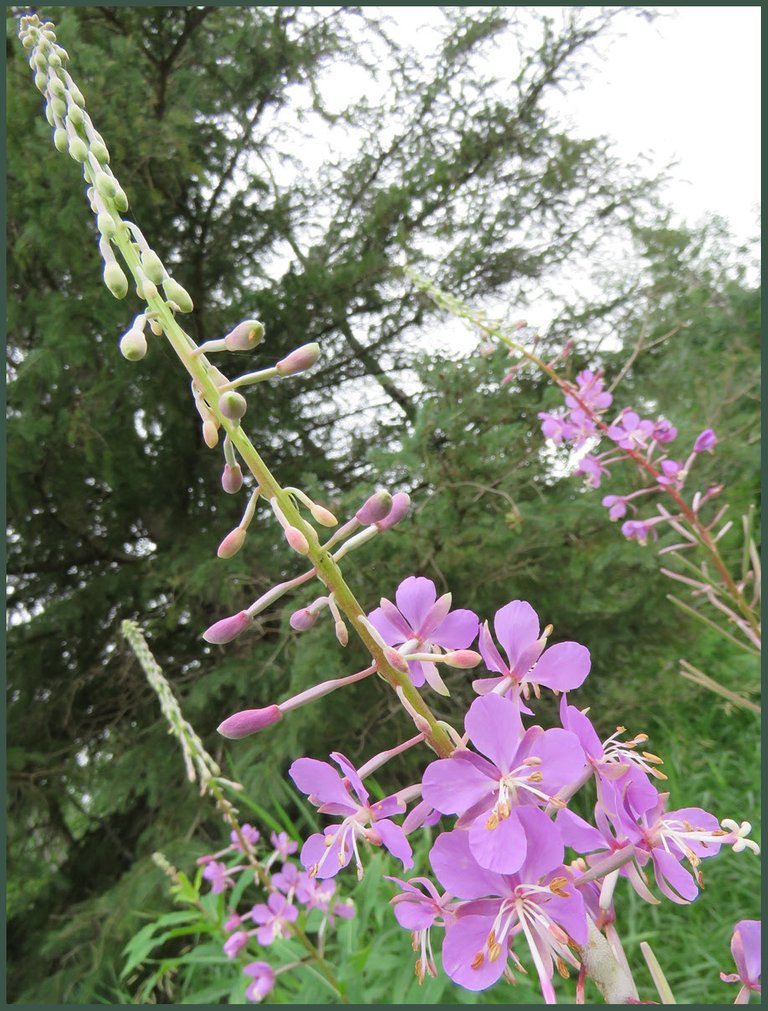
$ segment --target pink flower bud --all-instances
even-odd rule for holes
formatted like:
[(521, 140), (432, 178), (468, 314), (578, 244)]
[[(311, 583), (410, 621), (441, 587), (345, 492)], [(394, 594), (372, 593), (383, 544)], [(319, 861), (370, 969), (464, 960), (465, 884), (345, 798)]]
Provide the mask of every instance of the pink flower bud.
[(717, 442), (716, 436), (713, 430), (707, 429), (698, 436), (694, 445), (694, 452), (699, 453), (704, 451), (713, 452), (715, 446)]
[(320, 354), (320, 346), (316, 343), (310, 343), (299, 348), (293, 351), (283, 359), (276, 363), (275, 367), (279, 375), (284, 377), (297, 374), (302, 372), (314, 365)]
[(240, 421), (246, 412), (247, 404), (245, 397), (233, 390), (224, 393), (219, 399), (218, 404), (219, 409), (224, 416), (230, 420), (235, 421)]
[(390, 665), (401, 673), (406, 674), (409, 672), (408, 663), (404, 656), (400, 652), (388, 646), (384, 653), (385, 658)]
[(333, 527), (337, 525), (338, 521), (334, 515), (327, 509), (314, 503), (310, 510), (311, 514), (315, 520), (323, 526), (328, 527)]
[(271, 705), (265, 708), (244, 710), (234, 714), (223, 721), (217, 728), (218, 733), (227, 738), (233, 740), (240, 739), (277, 723), (282, 717), (282, 713), (277, 705)]
[(376, 523), (385, 519), (392, 509), (393, 499), (389, 492), (382, 490), (370, 496), (356, 514), (356, 519), (361, 523), (365, 525)]
[(293, 550), (300, 554), (305, 555), (309, 554), (309, 545), (305, 536), (301, 531), (294, 527), (289, 526), (285, 528), (285, 536), (288, 543)]
[(216, 421), (210, 417), (204, 420), (202, 428), (203, 438), (207, 446), (212, 449), (215, 448), (218, 443), (218, 427)]
[(239, 324), (229, 333), (223, 339), (229, 351), (246, 351), (254, 348), (264, 340), (264, 326), (257, 320), (246, 320)]
[(410, 496), (404, 492), (397, 492), (392, 499), (392, 507), (390, 511), (384, 519), (376, 523), (377, 528), (381, 531), (388, 529), (400, 522), (404, 518), (408, 511), (410, 506)]
[(348, 629), (342, 620), (335, 623), (335, 634), (338, 642), (344, 647), (348, 644), (349, 638)]
[(223, 928), (228, 932), (233, 931), (242, 924), (242, 919), (237, 913), (233, 913), (225, 923)]
[(214, 644), (224, 644), (230, 642), (242, 633), (250, 624), (252, 619), (247, 611), (243, 610), (236, 614), (216, 622), (203, 633), (203, 638), (208, 642)]
[(229, 959), (234, 959), (244, 947), (248, 944), (249, 936), (247, 932), (241, 930), (231, 935), (223, 946), (224, 952)]
[(219, 546), (217, 552), (218, 557), (226, 559), (230, 558), (239, 552), (246, 538), (247, 530), (241, 527), (237, 527), (230, 532), (222, 541)]
[(241, 468), (238, 464), (233, 465), (225, 464), (221, 480), (223, 490), (229, 494), (236, 494), (242, 488), (243, 482), (243, 476)]
[(461, 669), (470, 669), (476, 667), (482, 660), (481, 654), (467, 649), (447, 652), (442, 659), (448, 666)]
[(314, 625), (318, 616), (317, 612), (313, 612), (308, 608), (303, 608), (294, 612), (290, 617), (289, 622), (291, 627), (296, 631), (306, 631)]

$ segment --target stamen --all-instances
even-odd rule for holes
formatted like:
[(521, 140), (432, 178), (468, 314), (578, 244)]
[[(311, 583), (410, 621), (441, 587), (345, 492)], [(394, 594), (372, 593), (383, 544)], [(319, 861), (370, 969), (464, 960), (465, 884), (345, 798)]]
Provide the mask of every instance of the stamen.
[(560, 957), (556, 957), (555, 962), (559, 975), (564, 979), (570, 979), (570, 974), (566, 965), (564, 961)]
[(474, 957), (470, 965), (473, 970), (477, 970), (484, 964), (485, 958), (483, 952), (479, 950)]
[(549, 890), (558, 897), (565, 898), (569, 898), (569, 893), (564, 889), (568, 882), (567, 878), (560, 876), (552, 879), (549, 883)]

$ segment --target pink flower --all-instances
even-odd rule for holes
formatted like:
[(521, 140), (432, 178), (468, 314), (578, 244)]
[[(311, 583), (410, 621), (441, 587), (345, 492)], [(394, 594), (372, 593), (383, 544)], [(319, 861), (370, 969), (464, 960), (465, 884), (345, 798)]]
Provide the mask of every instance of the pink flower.
[(654, 423), (648, 420), (642, 420), (633, 410), (625, 409), (617, 423), (609, 427), (607, 435), (621, 447), (626, 450), (633, 450), (645, 447), (654, 430)]
[(249, 936), (246, 931), (238, 931), (230, 936), (223, 946), (224, 952), (229, 959), (234, 959), (244, 947), (248, 944)]
[(623, 496), (609, 495), (602, 498), (602, 506), (609, 508), (609, 516), (610, 520), (614, 521), (621, 518), (626, 515), (627, 509), (627, 499)]
[(472, 991), (486, 990), (503, 975), (510, 957), (522, 968), (512, 947), (514, 939), (521, 934), (528, 943), (545, 1000), (549, 1005), (556, 1002), (551, 980), (556, 958), (577, 966), (568, 941), (584, 944), (587, 938), (586, 910), (582, 897), (574, 886), (571, 872), (562, 866), (564, 847), (557, 832), (540, 832), (548, 818), (534, 808), (528, 807), (520, 811), (528, 832), (536, 840), (518, 871), (513, 874), (496, 874), (480, 867), (475, 861), (466, 833), (458, 831), (440, 835), (429, 854), (434, 873), (448, 893), (469, 901), (459, 908), (455, 921), (447, 926), (442, 952), (445, 971), (454, 982)]
[[(576, 378), (579, 398), (588, 409), (595, 413), (600, 413), (606, 410), (613, 401), (612, 394), (604, 390), (601, 372), (594, 373), (588, 369), (584, 369)], [(580, 405), (572, 395), (568, 394), (565, 398), (567, 404), (571, 409), (580, 410)]]
[(295, 922), (298, 916), (298, 910), (288, 902), (284, 895), (274, 892), (269, 897), (266, 904), (261, 904), (254, 906), (251, 914), (254, 922), (260, 925), (256, 933), (257, 941), (263, 946), (269, 946), (276, 938), (290, 936), (289, 924)]
[(355, 857), (358, 877), (363, 878), (363, 869), (356, 842), (360, 838), (378, 846), (383, 846), (408, 868), (413, 865), (412, 852), (402, 828), (390, 820), (391, 815), (405, 812), (405, 804), (394, 795), (373, 804), (356, 770), (341, 753), (332, 753), (331, 757), (344, 773), (344, 779), (328, 763), (308, 758), (300, 758), (291, 765), (289, 774), (300, 790), (324, 813), (343, 816), (342, 824), (326, 828), (324, 834), (316, 833), (309, 837), (302, 848), (301, 861), (313, 876), (324, 878), (333, 877)]
[(621, 533), (629, 540), (635, 539), (642, 545), (646, 545), (649, 535), (652, 535), (654, 539), (658, 536), (654, 528), (656, 523), (660, 522), (660, 518), (651, 518), (653, 519), (641, 521), (631, 520), (624, 523), (621, 528)]
[[(451, 610), (451, 593), (445, 594), (438, 600), (434, 582), (426, 578), (411, 576), (402, 581), (396, 592), (396, 606), (386, 599), (381, 599), (381, 606), (368, 615), (368, 619), (390, 648), (406, 644), (406, 649), (400, 652), (432, 652), (435, 645), (451, 650), (463, 650), (469, 647), (477, 635), (479, 620), (473, 612), (465, 609)], [(414, 686), (420, 687), (426, 682), (440, 690), (435, 664), (429, 662), (413, 661), (407, 664)]]
[(213, 860), (207, 863), (203, 871), (203, 878), (212, 883), (211, 894), (218, 894), (226, 890), (226, 888), (234, 886), (234, 879), (230, 876), (235, 869), (229, 869), (224, 863)]
[(431, 944), (430, 934), (432, 926), (444, 927), (455, 921), (457, 904), (451, 901), (448, 894), (440, 895), (431, 881), (422, 877), (411, 878), (407, 882), (394, 877), (386, 878), (395, 882), (404, 890), (389, 901), (393, 907), (395, 917), (401, 926), (412, 931), (414, 951), (420, 951), (420, 956), (416, 964), (416, 973), (421, 984), (428, 973), (433, 978), (438, 975)]
[(696, 439), (693, 450), (694, 453), (706, 452), (713, 452), (717, 441), (716, 435), (712, 429), (705, 429)]
[(588, 453), (579, 460), (576, 467), (576, 472), (586, 475), (586, 483), (589, 487), (596, 488), (600, 487), (602, 477), (605, 475), (610, 476), (610, 472), (600, 459)]
[(682, 488), (685, 475), (684, 464), (671, 460), (662, 460), (661, 465), (662, 475), (658, 476), (657, 483), (664, 487), (670, 487), (678, 489)]
[(678, 430), (667, 420), (663, 418), (659, 418), (656, 422), (653, 430), (652, 437), (658, 443), (670, 443), (676, 438)]
[(741, 982), (742, 986), (734, 1002), (736, 1004), (748, 1004), (750, 992), (761, 994), (761, 920), (741, 920), (735, 926), (731, 943), (731, 950), (737, 969), (737, 974), (719, 973), (722, 981), (732, 983)]
[(522, 812), (532, 805), (546, 805), (560, 788), (577, 778), (585, 764), (584, 753), (575, 735), (559, 728), (544, 731), (540, 726), (524, 730), (517, 705), (504, 697), (489, 695), (473, 701), (465, 720), (465, 728), (470, 740), (485, 758), (466, 749), (457, 749), (450, 758), (434, 761), (425, 769), (422, 792), (424, 799), (442, 814), (459, 814), (458, 827), (468, 827), (468, 843), (474, 859), (481, 867), (502, 873), (513, 873), (521, 867), (531, 845), (539, 845), (540, 836), (558, 832), (547, 816), (537, 822), (537, 842), (527, 836)]
[(282, 831), (279, 833), (272, 832), (270, 838), (273, 847), (278, 856), (282, 861), (286, 861), (290, 855), (296, 852), (298, 848), (298, 844), (289, 838), (286, 832)]
[(243, 971), (245, 975), (252, 977), (252, 983), (247, 987), (245, 995), (247, 1000), (253, 1002), (259, 1002), (273, 989), (275, 982), (275, 975), (269, 963), (257, 961), (250, 963), (244, 967)]
[(482, 627), (479, 639), (479, 650), (489, 670), (499, 672), (502, 677), (476, 680), (472, 685), (479, 694), (484, 695), (495, 689), (505, 677), (511, 680), (513, 694), (522, 689), (527, 698), (528, 685), (543, 686), (556, 691), (566, 691), (579, 687), (588, 675), (591, 664), (589, 651), (583, 646), (571, 641), (556, 644), (545, 650), (546, 637), (540, 637), (539, 618), (530, 604), (521, 600), (513, 600), (495, 613), (494, 626), (496, 636), (506, 655), (506, 662), (495, 645), (486, 622)]

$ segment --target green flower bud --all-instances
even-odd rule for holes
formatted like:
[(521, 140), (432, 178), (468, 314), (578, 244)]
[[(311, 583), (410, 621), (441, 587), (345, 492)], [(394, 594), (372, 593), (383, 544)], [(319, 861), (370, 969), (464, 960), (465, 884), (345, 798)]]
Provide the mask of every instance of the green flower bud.
[(151, 330), (154, 335), (159, 337), (163, 335), (164, 331), (161, 324), (156, 320), (150, 318), (149, 325)]
[(92, 141), (90, 148), (91, 152), (100, 164), (108, 164), (110, 160), (109, 153), (105, 145), (99, 141)]
[(25, 35), (22, 39), (22, 44), (25, 49), (29, 49), (33, 47), (34, 43), (34, 38), (30, 35)]
[(51, 76), (48, 82), (48, 87), (52, 95), (60, 99), (64, 100), (66, 96), (66, 90), (61, 80), (56, 76)]
[(162, 284), (165, 276), (165, 272), (161, 260), (153, 250), (149, 250), (141, 255), (141, 266), (148, 279), (155, 284)]
[(116, 227), (114, 219), (108, 212), (103, 211), (98, 213), (97, 218), (97, 227), (100, 233), (107, 238), (110, 238), (115, 235)]
[(34, 56), (33, 61), (36, 67), (44, 71), (47, 67), (47, 61), (46, 56), (42, 52), (38, 51)]
[(143, 333), (137, 329), (131, 329), (121, 338), (119, 346), (122, 354), (128, 361), (137, 361), (143, 359), (147, 352), (147, 342)]
[(185, 289), (172, 278), (168, 277), (162, 283), (163, 288), (166, 298), (176, 303), (180, 311), (184, 313), (188, 313), (192, 311), (194, 307), (192, 300), (190, 296)]
[(114, 197), (114, 201), (115, 205), (119, 211), (123, 212), (127, 211), (129, 206), (126, 194), (118, 183)]
[(41, 72), (36, 72), (34, 79), (34, 83), (37, 88), (41, 93), (45, 93), (48, 86), (48, 79), (47, 75)]
[(117, 190), (117, 187), (114, 178), (103, 172), (96, 172), (95, 183), (96, 189), (101, 196), (110, 200), (114, 198)]
[(75, 84), (70, 78), (68, 81), (68, 90), (71, 98), (79, 107), (84, 108), (85, 104), (84, 98), (78, 87)]
[(50, 66), (56, 68), (61, 67), (62, 63), (60, 56), (55, 50), (50, 56), (48, 61)]
[(85, 143), (78, 137), (72, 137), (69, 142), (69, 153), (72, 158), (79, 162), (85, 162), (88, 157), (88, 149)]
[(59, 127), (54, 130), (53, 139), (54, 144), (57, 150), (62, 153), (66, 152), (68, 148), (68, 138), (66, 130), (61, 127)]
[(158, 296), (158, 290), (156, 286), (152, 281), (145, 277), (144, 277), (139, 286), (137, 292), (140, 298), (148, 301), (150, 299)]
[(124, 273), (118, 264), (114, 261), (106, 264), (103, 274), (103, 278), (106, 285), (114, 296), (118, 299), (122, 299), (127, 295), (128, 289), (128, 282)]
[(68, 116), (73, 125), (77, 127), (82, 126), (84, 122), (84, 114), (81, 108), (73, 102), (70, 102), (68, 110)]
[(65, 101), (57, 97), (53, 97), (49, 106), (51, 113), (60, 120), (63, 120), (67, 114), (67, 106)]
[(218, 405), (219, 409), (224, 416), (232, 421), (240, 421), (246, 412), (247, 406), (247, 402), (243, 396), (235, 391), (227, 391), (219, 398)]

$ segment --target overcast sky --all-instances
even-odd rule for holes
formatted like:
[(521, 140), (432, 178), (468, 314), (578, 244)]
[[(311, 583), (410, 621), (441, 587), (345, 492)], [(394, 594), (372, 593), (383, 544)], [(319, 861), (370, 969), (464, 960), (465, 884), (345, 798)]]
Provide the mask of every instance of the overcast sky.
[[(756, 236), (760, 195), (760, 7), (689, 6), (656, 8), (661, 15), (651, 24), (638, 17), (622, 19), (612, 40), (600, 39), (585, 88), (572, 91), (553, 106), (584, 136), (607, 134), (615, 139), (618, 153), (630, 161), (643, 154), (653, 157), (653, 166), (660, 169), (672, 161), (678, 161), (667, 195), (670, 204), (691, 224), (712, 212), (726, 216), (739, 240)], [(418, 28), (441, 18), (435, 7), (382, 7), (401, 28), (404, 41), (429, 45), (430, 33)], [(563, 7), (534, 8), (556, 19)]]

